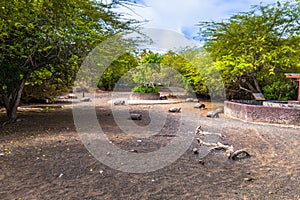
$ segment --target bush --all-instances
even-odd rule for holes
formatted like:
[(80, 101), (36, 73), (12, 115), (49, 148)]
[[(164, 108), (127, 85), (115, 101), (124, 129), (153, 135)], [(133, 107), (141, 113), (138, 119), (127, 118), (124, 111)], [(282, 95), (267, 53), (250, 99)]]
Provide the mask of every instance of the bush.
[(133, 87), (132, 92), (143, 93), (158, 93), (159, 91), (159, 90), (158, 86), (138, 86), (134, 88)]
[(296, 99), (297, 97), (296, 93), (297, 89), (296, 85), (292, 83), (292, 81), (288, 80), (288, 79), (284, 81), (282, 80), (273, 82), (271, 85), (264, 86), (263, 89), (263, 93), (266, 99), (269, 100), (285, 100)]

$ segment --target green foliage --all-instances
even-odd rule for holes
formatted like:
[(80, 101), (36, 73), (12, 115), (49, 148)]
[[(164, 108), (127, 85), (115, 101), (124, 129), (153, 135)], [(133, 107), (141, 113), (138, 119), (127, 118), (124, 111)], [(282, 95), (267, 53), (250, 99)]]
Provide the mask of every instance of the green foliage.
[(172, 84), (176, 86), (184, 86), (187, 91), (189, 91), (189, 87), (193, 87), (194, 91), (196, 92), (200, 92), (198, 85), (201, 81), (202, 77), (201, 77), (199, 72), (191, 62), (190, 62), (178, 53), (176, 53), (171, 51), (164, 55), (164, 57), (162, 63), (166, 66), (170, 67), (175, 70), (176, 70), (177, 74), (176, 73), (175, 79), (172, 80)]
[(222, 99), (224, 96), (224, 87), (221, 76), (210, 55), (201, 48), (187, 48), (180, 52), (179, 51), (179, 55), (187, 61), (190, 65), (189, 70), (192, 72), (187, 76), (185, 72), (183, 72), (183, 76), (187, 79), (188, 83), (193, 87), (193, 91), (203, 96), (214, 98)]
[[(144, 50), (139, 57), (139, 65), (132, 70), (128, 72), (126, 76), (130, 77), (136, 83), (140, 85), (150, 83), (160, 83), (165, 86), (182, 87), (188, 92), (200, 94), (203, 96), (218, 97), (222, 97), (224, 92), (221, 78), (212, 60), (208, 54), (203, 52), (202, 49), (196, 48), (189, 48), (176, 52), (170, 51), (164, 54), (160, 54)], [(133, 90), (140, 92), (148, 92), (149, 89), (141, 86)]]
[(154, 52), (144, 50), (141, 54), (139, 58), (139, 63), (137, 67), (132, 71), (131, 76), (132, 74), (132, 79), (135, 83), (142, 84), (153, 83), (160, 82), (161, 76), (161, 66), (162, 68), (161, 64), (162, 56), (157, 53), (152, 53)]
[(137, 86), (133, 88), (132, 91), (132, 92), (143, 93), (158, 93), (159, 91), (159, 87), (157, 86)]
[[(118, 80), (123, 77), (126, 73), (132, 69), (133, 69), (138, 65), (138, 61), (136, 57), (130, 53), (124, 53), (123, 55), (118, 58), (118, 59), (113, 61), (109, 67), (103, 72), (97, 86), (101, 89), (108, 90), (113, 90)], [(130, 80), (126, 80), (124, 81), (128, 81)]]
[[(288, 71), (298, 71), (300, 60), (299, 53), (300, 55), (300, 37), (299, 33), (300, 29), (300, 1), (288, 1), (283, 3), (278, 2), (277, 4), (262, 6), (264, 5), (254, 6), (249, 12), (239, 13), (234, 15), (227, 20), (220, 22), (204, 22), (199, 24), (200, 30), (200, 37), (206, 39), (205, 48), (211, 55), (222, 76), (224, 83), (227, 88), (237, 88), (249, 92), (249, 93), (271, 91), (268, 87), (273, 84), (267, 81), (267, 77), (273, 76), (278, 77)], [(274, 93), (278, 93), (281, 89), (276, 90), (274, 86)], [(274, 83), (278, 81), (273, 79)]]
[[(75, 77), (76, 71), (87, 54), (100, 42), (115, 34), (122, 32), (132, 31), (132, 21), (121, 20), (119, 15), (112, 11), (113, 5), (119, 2), (115, 1), (111, 4), (104, 4), (98, 1), (82, 0), (20, 0), (16, 1), (6, 0), (0, 1), (0, 67), (0, 101), (4, 104), (10, 119), (15, 118), (16, 108), (19, 103), (25, 83), (29, 86), (37, 85), (42, 88), (40, 92), (50, 91), (47, 88), (53, 91), (53, 87), (46, 87), (50, 84), (56, 84), (55, 88), (66, 85), (67, 87)], [(13, 117), (10, 115), (14, 113)]]
[(44, 68), (39, 69), (31, 73), (31, 75), (26, 81), (22, 97), (23, 102), (38, 101), (42, 101), (46, 100), (52, 102), (54, 101), (54, 97), (68, 91), (69, 88), (73, 86), (74, 77), (70, 74), (69, 70), (75, 72), (77, 71), (77, 66), (74, 65), (67, 69), (63, 67), (52, 65), (53, 66), (48, 66)]
[(157, 64), (161, 63), (162, 59), (161, 55), (157, 54), (159, 53), (154, 53), (150, 51), (146, 52), (148, 51), (144, 50), (141, 55), (140, 62), (140, 63), (147, 64)]
[[(165, 65), (170, 67), (177, 71), (177, 78), (170, 80), (177, 81), (178, 85), (184, 86), (187, 91), (196, 93), (205, 96), (223, 97), (222, 90), (223, 86), (222, 81), (216, 68), (212, 60), (208, 54), (204, 52), (202, 48), (187, 48), (177, 53), (173, 52), (169, 52), (164, 55), (162, 63)], [(190, 86), (193, 89), (190, 91)], [(177, 80), (180, 78), (182, 80)]]
[[(274, 75), (267, 75), (262, 74), (259, 76), (263, 79), (259, 81), (263, 83), (262, 87), (263, 93), (266, 99), (269, 100), (286, 100), (297, 99), (297, 88), (298, 84), (293, 81), (295, 80), (287, 79), (283, 73), (278, 73)], [(296, 69), (292, 69), (294, 73), (298, 73), (300, 72), (300, 68)]]
[(271, 100), (285, 100), (297, 99), (296, 95), (297, 89), (296, 85), (290, 82), (291, 81), (286, 81), (278, 80), (280, 81), (276, 81), (269, 85), (264, 86), (263, 89), (264, 95), (266, 99)]

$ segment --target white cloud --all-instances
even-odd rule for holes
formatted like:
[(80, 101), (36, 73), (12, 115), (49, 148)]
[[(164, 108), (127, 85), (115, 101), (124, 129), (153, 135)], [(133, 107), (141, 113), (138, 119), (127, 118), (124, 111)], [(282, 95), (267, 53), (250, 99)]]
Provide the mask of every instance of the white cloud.
[[(118, 12), (130, 13), (127, 17), (142, 21), (146, 20), (149, 21), (142, 26), (148, 30), (145, 30), (150, 37), (154, 40), (154, 43), (146, 47), (157, 52), (163, 52), (167, 50), (167, 47), (172, 50), (179, 49), (182, 47), (198, 45), (197, 46), (204, 44), (199, 41), (192, 39), (197, 36), (198, 28), (196, 25), (201, 21), (218, 21), (223, 19), (227, 19), (232, 15), (239, 12), (249, 11), (252, 5), (259, 5), (262, 0), (183, 0), (135, 0), (144, 6), (137, 6), (132, 8), (133, 12), (123, 7), (118, 9)], [(274, 3), (278, 0), (264, 0), (261, 4), (267, 4)], [(182, 40), (176, 33), (180, 34), (183, 36)], [(186, 40), (183, 39), (185, 38), (189, 39), (190, 43)], [(157, 33), (153, 30), (158, 29)]]
[[(234, 13), (245, 11), (249, 10), (251, 5), (257, 5), (262, 1), (258, 0), (184, 0), (186, 1), (178, 0), (143, 0), (144, 7), (137, 7), (133, 8), (139, 16), (132, 13), (134, 18), (141, 20), (148, 20), (149, 22), (145, 24), (145, 27), (154, 28), (166, 29), (189, 35), (196, 36), (197, 29), (196, 24), (201, 21), (219, 20), (227, 18)], [(277, 2), (274, 0), (266, 0), (262, 2), (265, 4)]]
[[(187, 39), (184, 35), (174, 31), (162, 29), (154, 28), (145, 28), (142, 30), (143, 34), (144, 34), (151, 38), (151, 41), (141, 42), (139, 46), (140, 49), (151, 49), (152, 51), (161, 53), (165, 53), (170, 50), (176, 51), (188, 47), (199, 47), (199, 44), (192, 40)], [(138, 36), (138, 35), (134, 33), (130, 35), (127, 36), (134, 38)]]

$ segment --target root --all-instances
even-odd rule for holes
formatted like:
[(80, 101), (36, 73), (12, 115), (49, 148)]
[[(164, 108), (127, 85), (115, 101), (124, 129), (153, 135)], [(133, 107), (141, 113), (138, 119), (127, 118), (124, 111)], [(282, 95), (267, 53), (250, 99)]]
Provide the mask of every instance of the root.
[(4, 124), (3, 122), (1, 126), (3, 127), (13, 122), (10, 121), (5, 121)]
[(2, 123), (0, 127), (5, 127), (6, 125), (15, 123), (20, 122), (23, 120), (21, 119), (17, 119), (13, 120), (10, 120), (6, 121), (3, 123)]

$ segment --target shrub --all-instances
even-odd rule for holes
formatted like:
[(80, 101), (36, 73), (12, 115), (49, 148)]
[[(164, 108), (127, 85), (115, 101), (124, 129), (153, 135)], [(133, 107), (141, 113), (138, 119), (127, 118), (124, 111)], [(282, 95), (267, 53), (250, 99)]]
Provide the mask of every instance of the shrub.
[(159, 91), (159, 90), (158, 86), (137, 86), (131, 90), (133, 91), (131, 92), (144, 93), (158, 93)]
[(266, 99), (271, 100), (285, 100), (296, 99), (297, 97), (296, 93), (297, 89), (296, 85), (292, 83), (293, 82), (288, 79), (284, 81), (282, 80), (276, 81), (269, 85), (263, 87), (263, 93)]

